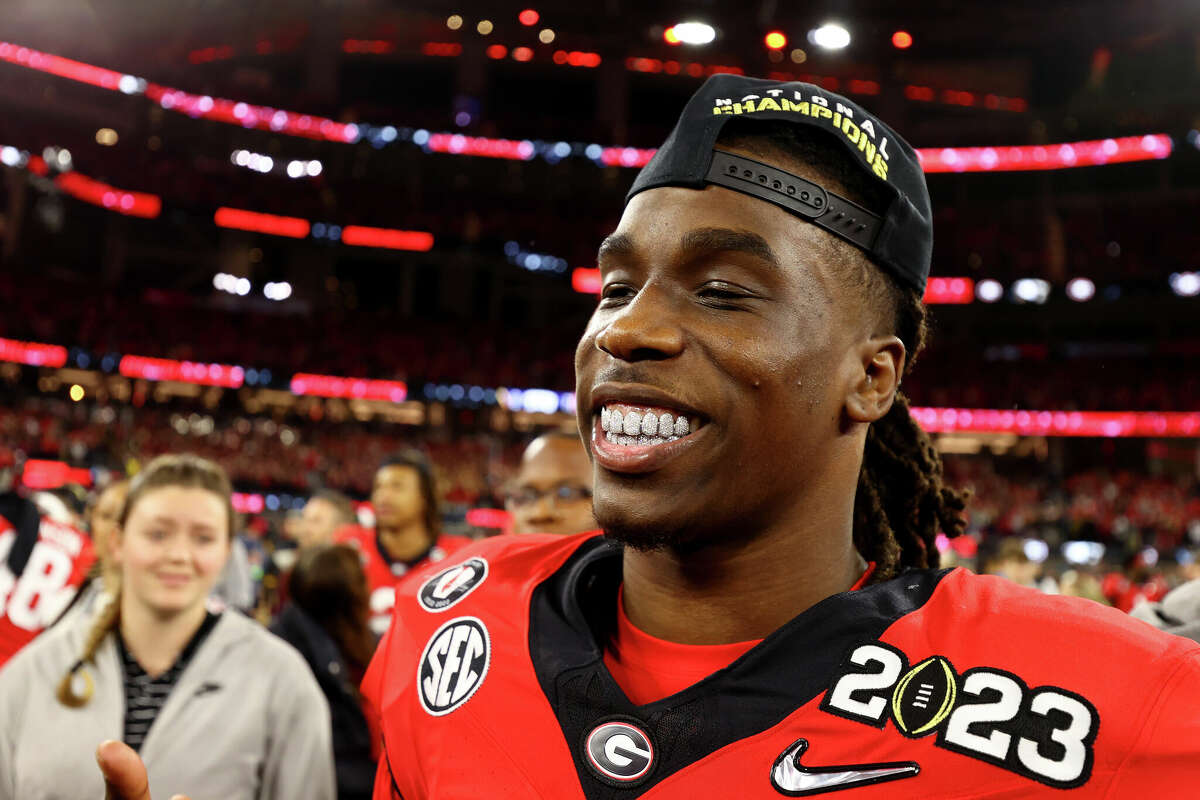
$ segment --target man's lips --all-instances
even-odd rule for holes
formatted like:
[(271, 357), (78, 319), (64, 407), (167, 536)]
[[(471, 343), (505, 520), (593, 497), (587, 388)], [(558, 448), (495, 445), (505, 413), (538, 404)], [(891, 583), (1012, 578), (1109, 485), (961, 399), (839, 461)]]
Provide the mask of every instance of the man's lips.
[(655, 471), (691, 449), (706, 436), (709, 426), (703, 424), (698, 431), (676, 439), (656, 444), (620, 444), (608, 440), (602, 428), (600, 415), (594, 413), (591, 440), (591, 447), (597, 463), (609, 471), (627, 474), (642, 474)]

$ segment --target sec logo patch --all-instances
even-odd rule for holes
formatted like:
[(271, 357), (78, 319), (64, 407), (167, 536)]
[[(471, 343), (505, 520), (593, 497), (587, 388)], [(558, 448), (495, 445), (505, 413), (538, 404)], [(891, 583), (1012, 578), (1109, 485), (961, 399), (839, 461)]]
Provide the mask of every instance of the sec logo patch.
[(623, 721), (609, 721), (596, 726), (586, 737), (584, 746), (586, 761), (599, 777), (612, 784), (627, 786), (638, 782), (649, 773), (654, 764), (654, 748), (647, 733), (637, 726)]
[(435, 613), (445, 611), (462, 600), (482, 583), (488, 575), (488, 563), (484, 558), (473, 557), (458, 565), (442, 570), (425, 582), (418, 593), (418, 601), (425, 610)]
[(432, 716), (442, 716), (452, 712), (467, 702), (484, 681), (490, 662), (490, 637), (482, 621), (474, 617), (461, 617), (449, 621), (440, 627), (429, 640), (421, 656), (417, 677), (419, 698), (424, 710)]

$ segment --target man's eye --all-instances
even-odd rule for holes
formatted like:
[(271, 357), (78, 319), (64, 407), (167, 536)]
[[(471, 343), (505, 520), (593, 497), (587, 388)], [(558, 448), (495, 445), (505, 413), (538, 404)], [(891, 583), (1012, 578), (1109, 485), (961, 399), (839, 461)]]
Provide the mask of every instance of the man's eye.
[(632, 287), (622, 284), (611, 284), (603, 287), (600, 298), (602, 302), (609, 301), (617, 302), (631, 298), (635, 293)]
[(755, 296), (741, 289), (726, 285), (718, 284), (704, 286), (698, 293), (699, 297), (711, 304), (718, 307), (731, 307), (740, 301), (751, 299)]

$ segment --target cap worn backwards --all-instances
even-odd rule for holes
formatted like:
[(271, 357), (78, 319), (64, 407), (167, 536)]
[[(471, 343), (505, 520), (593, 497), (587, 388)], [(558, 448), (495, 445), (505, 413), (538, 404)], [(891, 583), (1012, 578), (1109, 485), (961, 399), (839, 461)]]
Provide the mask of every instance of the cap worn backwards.
[[(923, 171), (914, 149), (892, 129), (843, 96), (803, 82), (780, 82), (723, 74), (710, 77), (689, 100), (669, 137), (638, 175), (625, 200), (643, 191), (662, 186), (680, 186), (697, 189), (715, 184), (768, 201), (860, 247), (883, 268), (906, 285), (923, 293), (929, 273), (932, 248), (932, 214)], [(892, 199), (886, 209), (868, 210), (812, 181), (755, 160), (713, 149), (725, 123), (732, 118), (780, 120), (833, 133), (846, 149), (854, 163), (886, 186)]]

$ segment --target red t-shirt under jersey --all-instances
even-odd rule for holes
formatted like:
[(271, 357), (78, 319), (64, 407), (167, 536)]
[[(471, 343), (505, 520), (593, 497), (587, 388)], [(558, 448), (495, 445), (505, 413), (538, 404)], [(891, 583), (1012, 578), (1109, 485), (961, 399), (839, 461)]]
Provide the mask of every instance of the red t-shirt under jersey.
[[(635, 627), (627, 617), (623, 602), (623, 586), (618, 592), (618, 610), (616, 631), (603, 657), (607, 668), (631, 702), (637, 705), (645, 705), (679, 692), (727, 666), (760, 642), (755, 640), (715, 645), (690, 645), (671, 642), (654, 637)], [(873, 572), (876, 563), (871, 562), (864, 573), (849, 590), (854, 591), (862, 587)]]

